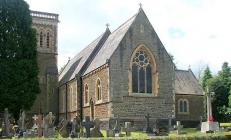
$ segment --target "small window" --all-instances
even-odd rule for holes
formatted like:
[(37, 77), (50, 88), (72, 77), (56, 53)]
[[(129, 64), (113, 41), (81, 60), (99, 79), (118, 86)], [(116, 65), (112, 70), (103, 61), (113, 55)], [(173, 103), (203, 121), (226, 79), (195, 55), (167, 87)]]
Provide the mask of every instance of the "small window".
[(39, 38), (40, 43), (40, 47), (43, 47), (43, 34), (41, 30), (40, 35), (40, 40)]
[(189, 103), (187, 99), (179, 99), (178, 102), (178, 112), (181, 113), (188, 113), (189, 111)]
[(50, 45), (50, 34), (51, 33), (47, 32), (47, 36), (46, 41), (47, 45), (46, 43), (48, 49)]
[(101, 84), (99, 78), (96, 83), (96, 99), (98, 100), (102, 100)]
[(87, 83), (85, 86), (84, 92), (85, 92), (84, 96), (85, 94), (84, 99), (85, 104), (89, 103), (89, 99), (88, 101), (89, 97), (89, 91)]

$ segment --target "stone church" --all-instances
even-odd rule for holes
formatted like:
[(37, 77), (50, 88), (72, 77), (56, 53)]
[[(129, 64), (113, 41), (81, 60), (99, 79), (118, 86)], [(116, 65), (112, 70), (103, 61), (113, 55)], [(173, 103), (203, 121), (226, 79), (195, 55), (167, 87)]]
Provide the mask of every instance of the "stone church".
[(142, 8), (140, 8), (138, 12), (115, 30), (111, 32), (107, 26), (105, 31), (68, 62), (58, 76), (57, 67), (57, 33), (58, 15), (54, 14), (38, 12), (32, 12), (33, 20), (33, 27), (37, 30), (38, 46), (38, 59), (40, 71), (39, 75), (42, 92), (38, 97), (32, 110), (44, 113), (51, 111), (59, 114), (59, 119), (64, 118), (68, 120), (72, 120), (77, 115), (84, 119), (87, 115), (92, 119), (99, 118), (102, 122), (102, 127), (107, 128), (111, 127), (115, 122), (115, 118), (119, 117), (122, 124), (125, 122), (131, 122), (134, 127), (141, 130), (145, 127), (146, 120), (145, 115), (150, 114), (150, 119), (152, 124), (168, 124), (169, 120), (175, 121), (180, 120), (184, 125), (195, 126), (199, 124), (200, 120), (204, 115), (204, 95), (198, 82), (191, 70), (177, 70), (170, 56), (164, 47)]

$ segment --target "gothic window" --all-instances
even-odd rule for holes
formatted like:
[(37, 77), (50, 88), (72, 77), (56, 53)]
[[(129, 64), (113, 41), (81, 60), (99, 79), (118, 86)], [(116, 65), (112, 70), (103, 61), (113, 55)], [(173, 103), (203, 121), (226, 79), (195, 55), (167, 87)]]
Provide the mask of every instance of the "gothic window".
[(41, 30), (39, 37), (40, 35), (39, 39), (40, 43), (40, 47), (43, 47), (43, 32)]
[(50, 34), (51, 33), (47, 32), (46, 41), (47, 48), (49, 48), (50, 44)]
[(85, 94), (84, 92), (85, 97), (84, 95), (84, 100), (85, 104), (88, 104), (89, 102), (89, 92), (88, 85), (86, 83), (84, 90)]
[(178, 112), (181, 113), (188, 113), (189, 111), (189, 103), (187, 99), (179, 99), (178, 102)]
[(72, 110), (73, 98), (73, 88), (71, 86), (69, 90), (69, 96), (70, 94), (69, 98), (70, 96), (69, 103), (69, 110), (71, 111)]
[(131, 72), (131, 85), (132, 93), (143, 93), (152, 94), (153, 92), (154, 86), (153, 88), (154, 82), (153, 84), (153, 79), (155, 79), (153, 74), (155, 67), (153, 57), (152, 59), (151, 55), (144, 46), (143, 46), (138, 49), (138, 50), (134, 52), (132, 59)]
[(102, 100), (102, 96), (101, 87), (100, 79), (97, 79), (96, 86), (96, 99), (98, 100)]

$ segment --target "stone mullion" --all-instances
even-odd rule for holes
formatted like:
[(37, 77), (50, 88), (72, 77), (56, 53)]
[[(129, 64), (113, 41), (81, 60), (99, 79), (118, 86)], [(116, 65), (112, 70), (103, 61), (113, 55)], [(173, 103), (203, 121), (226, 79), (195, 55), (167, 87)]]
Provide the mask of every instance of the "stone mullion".
[(138, 66), (137, 75), (138, 79), (137, 77), (138, 85), (137, 84), (138, 87), (138, 92), (136, 93), (140, 93), (140, 83), (139, 76), (140, 66)]

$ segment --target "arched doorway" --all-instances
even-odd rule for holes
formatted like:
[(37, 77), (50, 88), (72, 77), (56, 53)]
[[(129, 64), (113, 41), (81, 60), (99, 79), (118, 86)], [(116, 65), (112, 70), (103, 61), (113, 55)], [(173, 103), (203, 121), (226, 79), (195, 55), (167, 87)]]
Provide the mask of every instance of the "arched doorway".
[(91, 120), (94, 120), (95, 113), (94, 115), (95, 111), (94, 113), (95, 109), (94, 102), (91, 97), (90, 102), (90, 114)]

